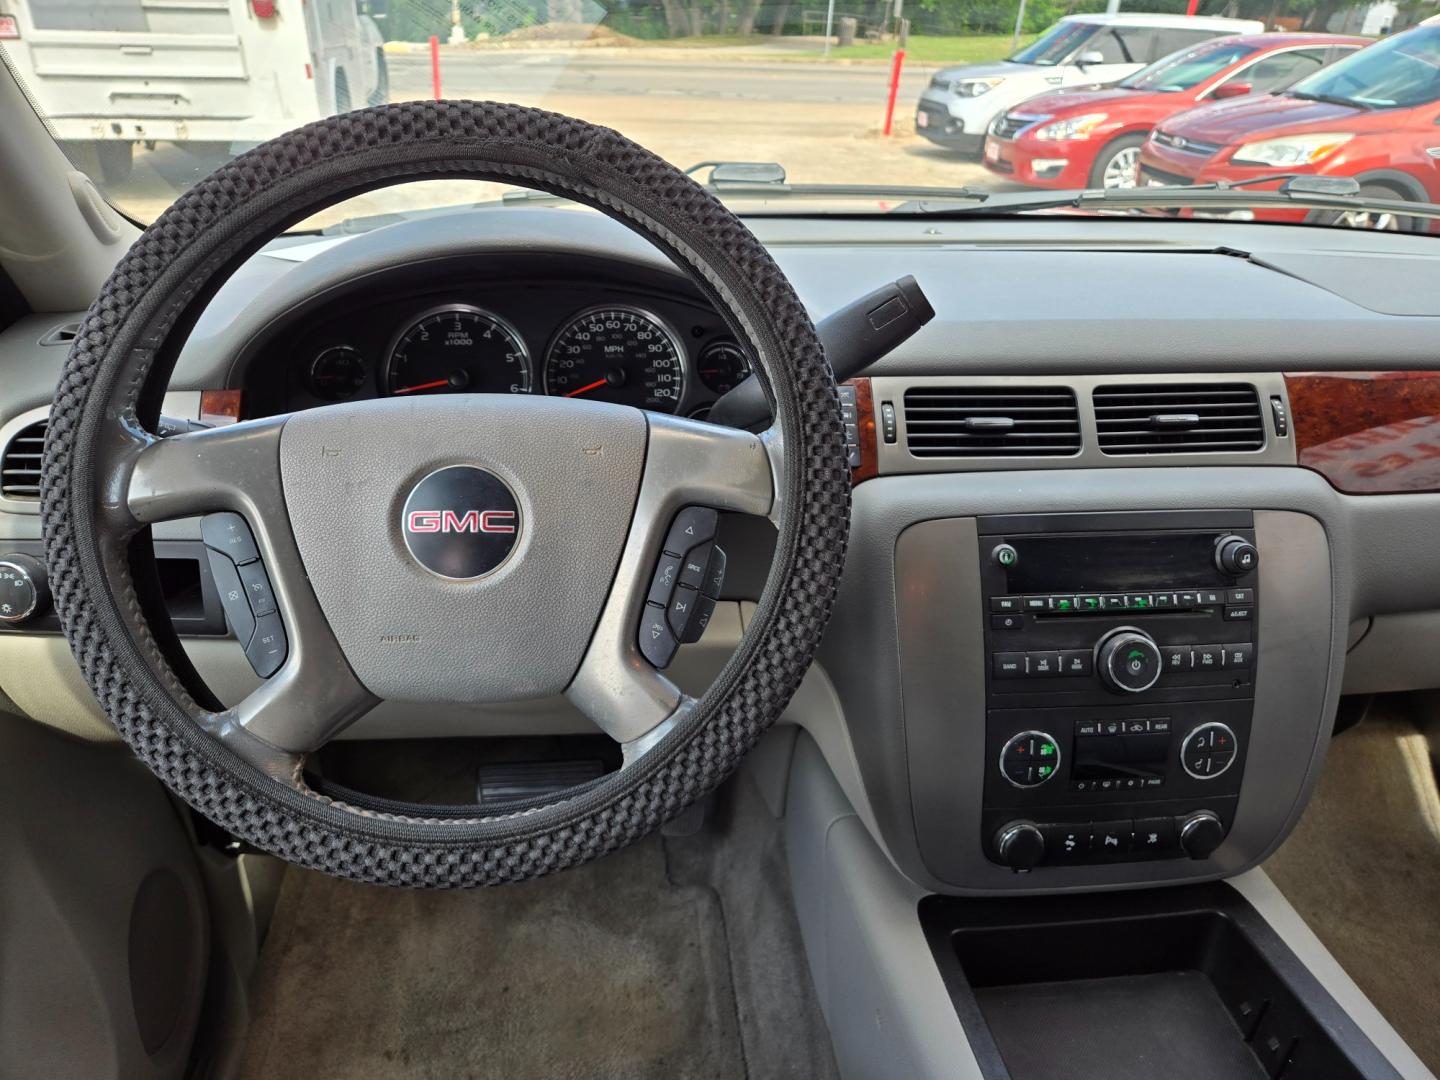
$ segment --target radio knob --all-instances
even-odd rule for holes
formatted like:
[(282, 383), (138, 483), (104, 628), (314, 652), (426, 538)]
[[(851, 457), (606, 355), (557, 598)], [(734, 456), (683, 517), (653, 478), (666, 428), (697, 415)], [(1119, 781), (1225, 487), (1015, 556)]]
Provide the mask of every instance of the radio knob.
[(1224, 840), (1224, 826), (1217, 814), (1208, 810), (1200, 810), (1183, 817), (1179, 823), (1179, 842), (1182, 849), (1190, 858), (1198, 860), (1206, 858), (1216, 850)]
[(1159, 648), (1152, 638), (1143, 632), (1132, 628), (1120, 628), (1103, 637), (1097, 646), (1096, 669), (1103, 683), (1114, 692), (1139, 693), (1150, 689), (1158, 679), (1163, 666)]
[(20, 554), (8, 554), (0, 557), (0, 622), (18, 624), (45, 611), (50, 603), (50, 593), (43, 564), (31, 556)]
[(1238, 577), (1255, 570), (1258, 566), (1258, 550), (1254, 544), (1242, 537), (1234, 535), (1223, 536), (1216, 544), (1215, 555), (1216, 565), (1221, 572), (1232, 577)]
[(1017, 871), (1028, 871), (1040, 862), (1044, 853), (1044, 836), (1034, 823), (1022, 820), (1008, 823), (997, 831), (994, 842), (996, 852), (1001, 863)]

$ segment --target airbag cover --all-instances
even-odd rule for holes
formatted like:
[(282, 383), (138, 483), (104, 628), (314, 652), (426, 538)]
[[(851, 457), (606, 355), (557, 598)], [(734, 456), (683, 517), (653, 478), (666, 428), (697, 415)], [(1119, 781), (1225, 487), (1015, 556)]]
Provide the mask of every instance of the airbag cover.
[[(621, 406), (512, 395), (474, 394), (364, 402), (299, 412), (284, 425), (280, 451), (285, 496), (301, 557), (322, 609), (357, 677), (376, 696), (390, 700), (475, 703), (515, 700), (559, 693), (572, 681), (609, 591), (634, 508), (645, 457), (648, 429), (642, 412)], [(487, 470), (509, 487), (516, 509), (514, 546), (492, 571), (466, 581), (440, 575), (420, 563), (405, 543), (406, 502), (416, 485), (438, 470), (463, 464)], [(482, 542), (476, 506), (464, 505), (447, 518), (417, 518), (420, 528), (443, 527), (456, 546)], [(538, 431), (565, 433), (559, 437), (535, 438)]]

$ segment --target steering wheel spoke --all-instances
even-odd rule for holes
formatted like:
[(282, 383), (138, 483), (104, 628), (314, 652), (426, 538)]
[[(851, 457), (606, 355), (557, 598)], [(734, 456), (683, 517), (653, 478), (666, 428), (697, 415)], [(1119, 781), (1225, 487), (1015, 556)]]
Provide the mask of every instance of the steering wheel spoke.
[[(126, 508), (137, 526), (209, 513), (237, 514), (245, 520), (224, 531), (203, 527), (218, 588), (232, 592), (223, 598), (234, 631), (265, 682), (237, 705), (208, 719), (207, 724), (247, 758), (266, 758), (268, 747), (291, 753), (312, 752), (371, 708), (377, 701), (354, 675), (308, 581), (286, 509), (280, 471), (279, 444), (286, 417), (277, 417), (154, 440), (141, 448), (128, 465)], [(222, 550), (216, 534), (237, 540), (240, 549)], [(235, 733), (239, 728), (265, 745), (253, 747)], [(263, 599), (251, 601), (255, 590)]]
[[(640, 642), (647, 632), (659, 637), (668, 631), (668, 615), (655, 603), (662, 556), (668, 550), (683, 556), (670, 533), (684, 531), (678, 514), (688, 508), (768, 516), (775, 504), (775, 485), (767, 442), (753, 433), (664, 415), (649, 415), (648, 447), (635, 510), (610, 593), (577, 674), (566, 692), (569, 699), (610, 736), (628, 747), (651, 746), (649, 736), (690, 701), (643, 653)], [(713, 520), (714, 514), (702, 514), (701, 521)]]

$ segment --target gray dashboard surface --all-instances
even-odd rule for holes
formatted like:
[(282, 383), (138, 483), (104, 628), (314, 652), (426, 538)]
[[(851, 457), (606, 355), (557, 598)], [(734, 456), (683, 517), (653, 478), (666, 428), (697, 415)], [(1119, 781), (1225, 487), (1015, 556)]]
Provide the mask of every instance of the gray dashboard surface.
[[(933, 322), (870, 370), (877, 375), (983, 372), (988, 374), (1141, 373), (1440, 366), (1440, 316), (1428, 314), (1437, 306), (1440, 245), (1431, 237), (1236, 223), (1034, 217), (1005, 221), (927, 222), (923, 218), (813, 219), (754, 217), (748, 223), (768, 245), (817, 319), (883, 282), (914, 273), (938, 310)], [(570, 209), (519, 206), (456, 212), (403, 221), (353, 236), (282, 238), (243, 264), (202, 315), (179, 361), (172, 389), (235, 386), (234, 357), (255, 334), (307, 298), (389, 267), (446, 256), (494, 251), (571, 251), (679, 273), (635, 235), (606, 217)], [(48, 399), (66, 350), (37, 344), (46, 331), (80, 313), (28, 317), (0, 334), (0, 421)], [(1383, 298), (1364, 276), (1385, 265)], [(1233, 253), (1252, 252), (1272, 269)]]

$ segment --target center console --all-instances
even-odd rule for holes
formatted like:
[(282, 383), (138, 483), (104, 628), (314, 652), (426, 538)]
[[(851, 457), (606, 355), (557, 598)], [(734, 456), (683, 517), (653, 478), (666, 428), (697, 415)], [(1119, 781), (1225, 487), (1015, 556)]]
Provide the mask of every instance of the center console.
[(1116, 531), (1110, 515), (1027, 515), (986, 517), (977, 520), (986, 663), (985, 754), (982, 842), (991, 861), (1022, 871), (1038, 866), (1207, 857), (1222, 843), (1234, 820), (1249, 744), (1257, 667), (1260, 552), (1250, 513), (1219, 512), (1207, 515), (1165, 515)]

